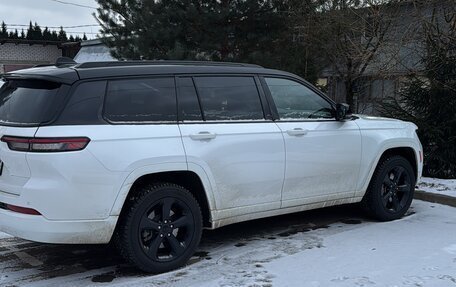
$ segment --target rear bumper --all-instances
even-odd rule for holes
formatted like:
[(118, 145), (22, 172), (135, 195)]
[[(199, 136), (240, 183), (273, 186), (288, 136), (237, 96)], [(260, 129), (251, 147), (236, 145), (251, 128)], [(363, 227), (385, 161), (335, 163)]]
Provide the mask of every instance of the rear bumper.
[(103, 220), (64, 221), (47, 220), (43, 216), (22, 214), (2, 209), (0, 209), (0, 231), (17, 237), (37, 242), (61, 244), (103, 244), (109, 242), (114, 231), (118, 216), (111, 216)]

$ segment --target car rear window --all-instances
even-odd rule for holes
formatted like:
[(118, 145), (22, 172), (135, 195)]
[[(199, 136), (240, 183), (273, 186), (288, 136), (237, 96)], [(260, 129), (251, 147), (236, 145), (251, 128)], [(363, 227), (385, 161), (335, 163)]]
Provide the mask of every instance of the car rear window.
[(0, 87), (0, 124), (13, 125), (36, 125), (51, 120), (53, 113), (51, 113), (51, 109), (58, 91), (61, 85), (57, 83), (38, 80), (8, 80)]

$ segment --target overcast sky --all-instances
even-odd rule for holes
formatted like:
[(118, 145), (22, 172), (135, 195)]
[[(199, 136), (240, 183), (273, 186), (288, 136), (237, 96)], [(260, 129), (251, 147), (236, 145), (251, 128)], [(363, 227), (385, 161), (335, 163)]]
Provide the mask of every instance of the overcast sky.
[(88, 39), (95, 38), (99, 30), (98, 26), (87, 27), (65, 28), (65, 26), (72, 26), (98, 24), (92, 15), (96, 10), (92, 8), (82, 7), (64, 3), (71, 3), (84, 6), (94, 7), (98, 6), (95, 0), (7, 0), (0, 0), (0, 24), (2, 20), (7, 24), (9, 24), (8, 28), (18, 28), (19, 33), (23, 27), (25, 32), (28, 27), (15, 26), (11, 26), (20, 24), (28, 26), (29, 21), (36, 22), (44, 29), (45, 26), (63, 26), (68, 34), (79, 35), (82, 37), (82, 32), (86, 32)]

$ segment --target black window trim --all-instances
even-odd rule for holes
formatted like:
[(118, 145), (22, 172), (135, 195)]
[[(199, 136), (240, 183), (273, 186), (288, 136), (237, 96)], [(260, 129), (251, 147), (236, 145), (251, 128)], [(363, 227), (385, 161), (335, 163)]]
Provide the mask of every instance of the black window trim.
[[(224, 124), (228, 123), (232, 124), (253, 123), (258, 123), (273, 122), (273, 117), (269, 105), (268, 101), (262, 87), (258, 74), (246, 73), (200, 73), (196, 74), (188, 73), (183, 74), (176, 74), (176, 78), (191, 78), (195, 89), (203, 120), (188, 121), (182, 121), (180, 118), (178, 122), (180, 124)], [(263, 119), (253, 120), (234, 120), (230, 121), (224, 120), (206, 120), (205, 117), (203, 108), (200, 97), (200, 92), (197, 87), (194, 80), (195, 77), (248, 77), (253, 78), (258, 94), (263, 114)], [(179, 87), (177, 87), (177, 91), (179, 91)]]
[[(177, 105), (178, 117), (178, 123), (197, 122), (203, 122), (205, 121), (205, 117), (203, 111), (201, 103), (200, 96), (197, 89), (192, 75), (178, 75), (180, 76), (175, 76), (176, 88)], [(187, 78), (191, 80), (196, 96), (198, 103), (198, 105), (200, 110), (201, 120), (196, 120), (192, 121), (186, 120), (184, 121), (180, 112), (180, 104), (179, 100), (181, 91), (181, 79), (184, 79)]]
[(174, 121), (122, 121), (124, 122), (113, 121), (105, 117), (105, 111), (108, 87), (110, 81), (120, 81), (124, 80), (145, 79), (168, 78), (171, 78), (174, 84), (174, 89), (176, 100), (176, 113), (178, 113), (177, 98), (177, 91), (175, 75), (169, 74), (161, 74), (159, 75), (146, 75), (123, 77), (112, 77), (104, 78), (106, 81), (106, 86), (102, 101), (102, 106), (101, 113), (102, 119), (111, 125), (176, 125), (178, 122), (178, 115), (176, 114), (176, 118)]
[(265, 78), (277, 78), (284, 79), (296, 82), (308, 88), (329, 103), (334, 111), (335, 112), (336, 107), (336, 103), (322, 92), (308, 82), (303, 80), (299, 78), (294, 77), (285, 75), (267, 74), (259, 74), (259, 78), (263, 89), (266, 95), (267, 100), (269, 104), (274, 121), (281, 122), (333, 122), (337, 121), (335, 117), (326, 119), (325, 118), (307, 119), (300, 119), (286, 120), (280, 119), (280, 117), (276, 106), (271, 93), (267, 84)]

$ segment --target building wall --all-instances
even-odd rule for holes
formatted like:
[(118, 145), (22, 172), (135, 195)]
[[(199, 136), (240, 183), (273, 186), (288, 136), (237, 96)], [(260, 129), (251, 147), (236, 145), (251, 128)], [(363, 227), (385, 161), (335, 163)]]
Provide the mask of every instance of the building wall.
[(62, 56), (62, 50), (56, 45), (30, 44), (2, 43), (4, 44), (0, 44), (0, 74), (14, 69), (25, 68), (39, 64), (48, 64), (55, 63), (57, 59)]
[(30, 68), (36, 66), (32, 64), (0, 64), (0, 74), (18, 70)]

